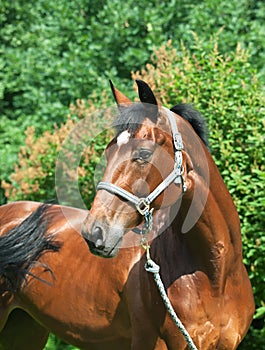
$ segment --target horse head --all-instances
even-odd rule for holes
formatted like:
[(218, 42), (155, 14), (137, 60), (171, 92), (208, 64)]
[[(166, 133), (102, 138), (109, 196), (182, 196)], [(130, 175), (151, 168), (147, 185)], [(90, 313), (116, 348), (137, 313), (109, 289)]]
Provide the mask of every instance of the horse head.
[(145, 82), (137, 80), (140, 102), (134, 104), (111, 84), (113, 93), (118, 106), (119, 115), (114, 124), (116, 131), (115, 137), (108, 145), (105, 151), (107, 166), (102, 180), (99, 184), (97, 193), (95, 197), (89, 214), (83, 225), (82, 234), (86, 240), (92, 253), (105, 257), (112, 257), (118, 254), (124, 234), (146, 220), (147, 215), (162, 208), (171, 206), (192, 190), (193, 184), (193, 177), (188, 175), (193, 171), (192, 161), (183, 146), (181, 134), (186, 127), (186, 121), (167, 109), (158, 105), (157, 101), (151, 89)]

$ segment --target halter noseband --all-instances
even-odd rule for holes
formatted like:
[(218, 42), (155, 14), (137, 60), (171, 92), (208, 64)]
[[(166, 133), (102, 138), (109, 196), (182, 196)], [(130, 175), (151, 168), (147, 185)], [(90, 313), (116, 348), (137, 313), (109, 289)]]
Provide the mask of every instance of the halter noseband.
[(150, 222), (152, 213), (150, 210), (150, 205), (171, 183), (182, 184), (182, 191), (185, 192), (187, 188), (186, 185), (185, 180), (182, 175), (183, 175), (182, 155), (183, 145), (181, 134), (179, 133), (174, 115), (171, 111), (164, 107), (163, 107), (166, 112), (171, 128), (172, 136), (174, 145), (174, 149), (175, 159), (174, 168), (170, 174), (146, 197), (140, 198), (122, 188), (111, 183), (105, 182), (99, 182), (96, 190), (105, 190), (111, 193), (119, 196), (134, 204), (138, 212), (145, 217), (146, 223)]

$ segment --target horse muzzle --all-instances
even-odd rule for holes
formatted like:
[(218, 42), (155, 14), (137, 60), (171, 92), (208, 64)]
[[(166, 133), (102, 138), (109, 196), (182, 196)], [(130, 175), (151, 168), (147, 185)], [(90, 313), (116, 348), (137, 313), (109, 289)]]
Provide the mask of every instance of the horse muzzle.
[(82, 228), (81, 233), (86, 242), (87, 243), (91, 253), (98, 256), (106, 258), (110, 258), (115, 257), (118, 253), (122, 243), (123, 233), (124, 233), (122, 228), (115, 226), (111, 227), (105, 223), (100, 222), (96, 221), (88, 226), (85, 222)]

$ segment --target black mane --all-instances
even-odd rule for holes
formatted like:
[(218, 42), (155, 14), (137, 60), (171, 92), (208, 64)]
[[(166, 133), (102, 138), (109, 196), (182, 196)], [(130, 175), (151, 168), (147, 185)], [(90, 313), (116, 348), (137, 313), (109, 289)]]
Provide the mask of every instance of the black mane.
[[(46, 204), (42, 204), (28, 217), (23, 222), (0, 237), (0, 277), (4, 279), (6, 289), (12, 291), (16, 291), (20, 286), (23, 281), (27, 281), (27, 275), (30, 275), (41, 281), (48, 283), (48, 282), (34, 275), (30, 272), (30, 269), (46, 251), (51, 251), (55, 252), (59, 251), (61, 244), (55, 241), (55, 239), (52, 235), (48, 236), (46, 233), (49, 222), (49, 216), (47, 212), (50, 206)], [(52, 273), (48, 266), (41, 264), (44, 268)]]
[[(113, 124), (116, 130), (116, 136), (126, 130), (133, 136), (139, 127), (142, 125), (143, 121), (147, 116), (146, 109), (143, 103), (134, 103), (128, 107), (119, 107), (120, 113), (119, 115)], [(191, 105), (187, 104), (179, 104), (169, 109), (173, 112), (177, 114), (186, 120), (190, 123), (194, 130), (201, 139), (205, 145), (209, 148), (208, 135), (208, 131), (207, 126), (205, 121), (199, 112), (194, 109)]]
[(190, 105), (188, 104), (179, 104), (169, 109), (173, 112), (177, 114), (186, 120), (190, 123), (194, 130), (201, 139), (205, 145), (209, 148), (208, 134), (208, 130), (207, 125), (201, 114)]

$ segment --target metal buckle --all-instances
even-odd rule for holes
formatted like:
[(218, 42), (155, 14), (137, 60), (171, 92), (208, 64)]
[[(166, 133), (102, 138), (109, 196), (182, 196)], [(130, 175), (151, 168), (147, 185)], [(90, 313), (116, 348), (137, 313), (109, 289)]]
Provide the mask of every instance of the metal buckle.
[(138, 204), (136, 204), (136, 208), (140, 214), (144, 216), (148, 211), (149, 213), (150, 207), (150, 205), (151, 204), (147, 203), (145, 198), (140, 198)]

